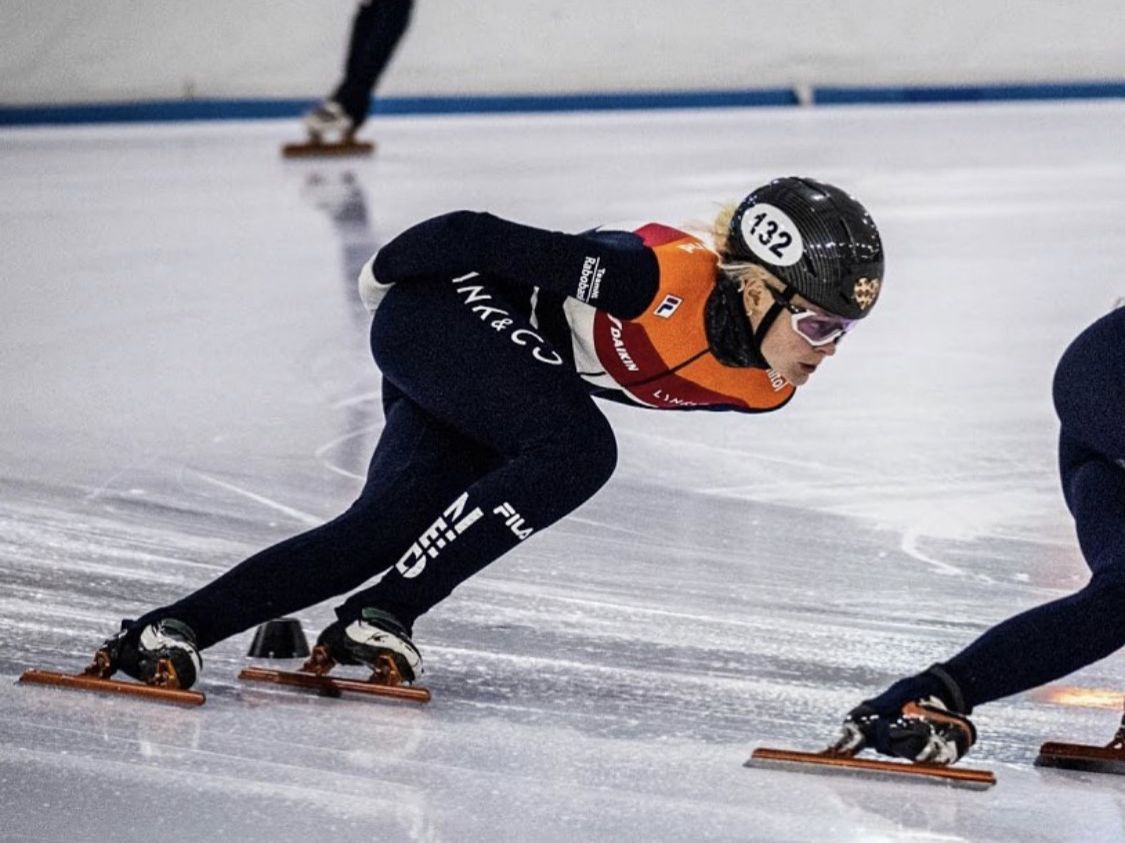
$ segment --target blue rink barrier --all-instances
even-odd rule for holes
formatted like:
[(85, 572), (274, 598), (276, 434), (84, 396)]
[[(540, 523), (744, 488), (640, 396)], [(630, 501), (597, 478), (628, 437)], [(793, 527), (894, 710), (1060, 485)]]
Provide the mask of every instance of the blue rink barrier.
[(1015, 101), (1100, 99), (1125, 98), (1125, 82), (1101, 82), (1097, 83), (1059, 83), (1000, 85), (897, 87), (819, 87), (814, 89), (815, 104), (832, 105), (869, 104), (907, 104)]
[[(530, 95), (399, 97), (377, 97), (373, 111), (375, 115), (471, 114), (789, 106), (801, 102), (793, 89), (779, 88), (738, 91), (724, 91)], [(242, 119), (288, 118), (298, 116), (316, 103), (311, 99), (191, 99), (187, 100), (159, 100), (124, 103), (0, 106), (0, 125), (40, 125)], [(828, 105), (955, 103), (1003, 101), (1066, 100), (1125, 98), (1125, 81), (1114, 82), (892, 87), (813, 87), (805, 104)]]

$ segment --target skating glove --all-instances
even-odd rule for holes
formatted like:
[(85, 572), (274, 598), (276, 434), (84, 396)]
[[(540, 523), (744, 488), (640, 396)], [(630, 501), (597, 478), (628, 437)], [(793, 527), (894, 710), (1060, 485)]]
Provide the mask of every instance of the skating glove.
[(375, 254), (363, 265), (357, 280), (359, 294), (362, 302), (369, 312), (374, 313), (390, 288), (393, 284), (384, 284), (376, 279), (374, 272)]

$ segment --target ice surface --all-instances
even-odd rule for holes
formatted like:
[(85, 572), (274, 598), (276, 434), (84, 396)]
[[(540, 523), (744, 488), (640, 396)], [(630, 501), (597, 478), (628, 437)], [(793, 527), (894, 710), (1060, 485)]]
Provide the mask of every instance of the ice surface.
[[(47, 841), (618, 841), (1105, 841), (1125, 839), (1125, 780), (1032, 768), (1041, 740), (1106, 741), (1118, 722), (1115, 710), (1057, 706), (1027, 694), (980, 709), (974, 763), (996, 769), (1000, 784), (988, 793), (742, 769), (754, 745), (819, 749), (849, 706), (897, 676), (948, 656), (995, 620), (1077, 587), (1086, 575), (1056, 483), (1050, 380), (1067, 341), (1125, 293), (1125, 103), (678, 112), (374, 120), (378, 155), (361, 163), (282, 162), (277, 146), (298, 132), (290, 121), (1, 131), (0, 147), (0, 839)], [(620, 218), (696, 222), (772, 175), (809, 174), (851, 188), (877, 216), (887, 245), (889, 276), (881, 305), (783, 413), (750, 417), (606, 408), (619, 434), (622, 461), (615, 480), (588, 505), (470, 582), (416, 626), (435, 700), (427, 706), (361, 699), (329, 700), (234, 682), (250, 632), (205, 653), (206, 705), (198, 711), (12, 684), (26, 666), (77, 671), (116, 622), (204, 583), (255, 549), (335, 515), (354, 495), (382, 419), (353, 270), (376, 246), (421, 217), (465, 206), (571, 231)], [(1065, 680), (1069, 685), (1122, 690), (1120, 654)], [(324, 604), (299, 615), (310, 636), (331, 616)]]

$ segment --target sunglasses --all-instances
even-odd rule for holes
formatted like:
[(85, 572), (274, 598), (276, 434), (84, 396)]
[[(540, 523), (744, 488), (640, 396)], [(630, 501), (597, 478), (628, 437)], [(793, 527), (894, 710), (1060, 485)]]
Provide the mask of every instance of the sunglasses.
[(766, 285), (777, 304), (785, 309), (790, 315), (793, 330), (813, 347), (820, 347), (839, 340), (855, 325), (857, 321), (815, 311), (794, 304), (789, 300), (796, 292), (790, 288), (782, 293), (767, 283)]

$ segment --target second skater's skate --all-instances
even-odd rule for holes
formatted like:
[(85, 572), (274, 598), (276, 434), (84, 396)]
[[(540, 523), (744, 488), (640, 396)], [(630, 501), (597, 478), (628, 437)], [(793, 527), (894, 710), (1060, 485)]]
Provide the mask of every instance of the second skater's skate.
[(295, 143), (283, 145), (282, 154), (286, 157), (319, 157), (369, 155), (375, 150), (372, 142), (355, 140), (357, 121), (347, 113), (340, 104), (332, 100), (326, 100), (305, 115), (302, 121), (309, 139), (302, 143)]
[[(745, 766), (771, 767), (808, 772), (847, 772), (881, 778), (907, 777), (977, 789), (986, 789), (996, 783), (992, 771), (951, 766), (965, 755), (976, 740), (976, 730), (962, 709), (959, 689), (935, 666), (923, 674), (903, 680), (879, 697), (865, 702), (850, 711), (843, 721), (839, 735), (826, 750), (817, 753), (765, 748), (756, 749)], [(867, 748), (897, 760), (856, 757)]]

